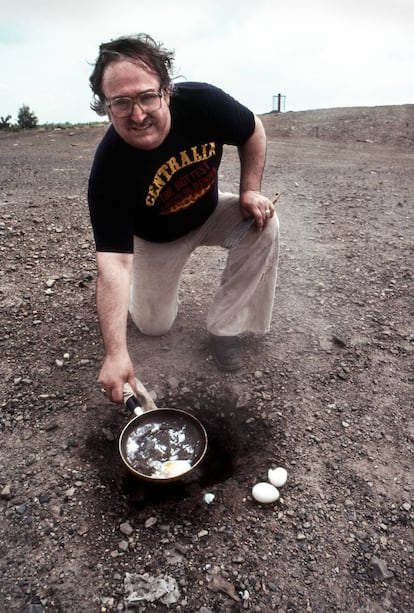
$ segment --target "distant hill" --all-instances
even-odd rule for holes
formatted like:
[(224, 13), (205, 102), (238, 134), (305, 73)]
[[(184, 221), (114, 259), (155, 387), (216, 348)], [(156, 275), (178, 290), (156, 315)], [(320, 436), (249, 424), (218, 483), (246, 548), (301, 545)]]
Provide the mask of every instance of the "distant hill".
[(363, 107), (336, 108), (282, 113), (272, 112), (260, 116), (264, 124), (268, 138), (273, 139), (279, 137), (312, 137), (322, 139), (349, 142), (368, 142), (380, 144), (388, 144), (400, 147), (412, 147), (414, 143), (414, 104), (407, 105)]

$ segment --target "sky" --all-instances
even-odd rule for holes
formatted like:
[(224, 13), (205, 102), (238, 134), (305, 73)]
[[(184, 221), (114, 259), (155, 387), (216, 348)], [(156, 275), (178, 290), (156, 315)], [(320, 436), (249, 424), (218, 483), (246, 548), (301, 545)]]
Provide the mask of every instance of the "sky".
[(146, 32), (166, 47), (175, 51), (174, 74), (181, 79), (208, 82), (219, 86), (259, 115), (273, 110), (275, 97), (281, 93), (284, 112), (337, 107), (414, 104), (414, 1), (410, 0), (208, 0), (201, 2), (195, 0), (73, 0), (63, 3), (51, 0), (0, 0), (0, 117), (10, 115), (14, 123), (22, 103), (28, 105), (41, 123), (81, 123), (101, 120), (89, 107), (92, 98), (89, 86), (89, 77), (101, 43), (128, 34)]

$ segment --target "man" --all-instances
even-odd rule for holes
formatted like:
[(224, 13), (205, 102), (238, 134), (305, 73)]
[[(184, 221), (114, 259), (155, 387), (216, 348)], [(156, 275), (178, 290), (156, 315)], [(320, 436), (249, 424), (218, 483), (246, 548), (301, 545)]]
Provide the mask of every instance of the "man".
[[(243, 219), (253, 217), (256, 228), (250, 231), (230, 249), (220, 287), (208, 312), (207, 325), (212, 355), (220, 369), (232, 371), (243, 365), (239, 334), (248, 331), (265, 334), (270, 326), (276, 278), (278, 251), (278, 223), (273, 203), (260, 192), (265, 159), (266, 139), (262, 123), (252, 112), (219, 89), (203, 83), (172, 84), (170, 75), (174, 55), (147, 35), (140, 34), (102, 44), (90, 81), (94, 97), (92, 108), (102, 115), (108, 114), (111, 124), (97, 149), (89, 181), (88, 199), (97, 252), (97, 309), (105, 350), (105, 358), (98, 378), (108, 398), (121, 403), (123, 383), (128, 383), (135, 389), (135, 372), (127, 347), (127, 312), (143, 334), (158, 335), (166, 333), (173, 324), (177, 311), (179, 282), (185, 264), (194, 249), (202, 245), (221, 246)], [(240, 159), (240, 190), (238, 195), (218, 192), (218, 172), (224, 143), (237, 146)]]

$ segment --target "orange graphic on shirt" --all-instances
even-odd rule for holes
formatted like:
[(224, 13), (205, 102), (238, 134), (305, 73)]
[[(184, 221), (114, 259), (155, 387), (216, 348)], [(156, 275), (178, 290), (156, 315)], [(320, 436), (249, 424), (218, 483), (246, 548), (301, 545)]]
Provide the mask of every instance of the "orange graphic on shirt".
[(201, 198), (211, 189), (214, 184), (214, 177), (211, 181), (197, 191), (195, 191), (188, 195), (183, 197), (181, 194), (177, 194), (175, 198), (171, 198), (167, 203), (162, 206), (160, 213), (162, 215), (166, 215), (180, 211), (189, 207), (196, 202)]
[(169, 215), (188, 208), (209, 192), (214, 185), (217, 174), (217, 168), (207, 168), (205, 174), (201, 174), (198, 179), (190, 181), (187, 180), (177, 181), (177, 185), (171, 187), (176, 189), (169, 189), (160, 195), (160, 198), (163, 202), (160, 212), (161, 215)]
[[(173, 156), (160, 166), (154, 175), (152, 182), (149, 186), (145, 202), (147, 206), (154, 206), (160, 195), (164, 190), (169, 191), (169, 188), (174, 182), (176, 191), (181, 191), (183, 181), (189, 183), (205, 175), (209, 168), (207, 160), (208, 160), (216, 155), (216, 142), (209, 142), (190, 147), (180, 152), (178, 156)], [(177, 179), (177, 173), (181, 174), (182, 170), (189, 170), (181, 178)]]

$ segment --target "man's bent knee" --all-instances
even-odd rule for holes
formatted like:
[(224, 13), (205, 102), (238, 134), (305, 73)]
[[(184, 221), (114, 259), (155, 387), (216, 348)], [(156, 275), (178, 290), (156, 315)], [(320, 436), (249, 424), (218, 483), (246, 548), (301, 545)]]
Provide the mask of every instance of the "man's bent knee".
[(154, 316), (154, 314), (147, 316), (142, 314), (138, 314), (131, 309), (130, 314), (132, 320), (141, 333), (148, 336), (160, 336), (166, 334), (171, 328), (175, 320), (176, 312), (172, 316), (160, 318)]

